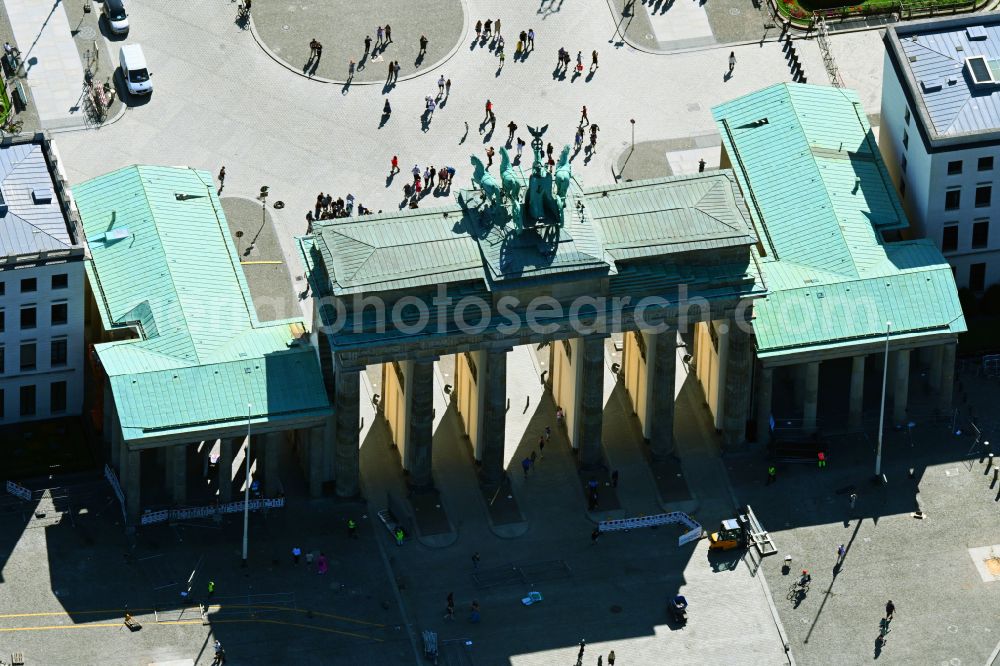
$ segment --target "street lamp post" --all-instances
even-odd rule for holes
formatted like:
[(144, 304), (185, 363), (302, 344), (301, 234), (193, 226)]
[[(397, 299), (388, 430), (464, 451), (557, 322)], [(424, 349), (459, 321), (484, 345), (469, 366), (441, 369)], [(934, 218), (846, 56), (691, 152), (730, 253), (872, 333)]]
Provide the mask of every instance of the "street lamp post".
[(631, 127), (631, 133), (632, 137), (631, 146), (631, 151), (634, 151), (634, 142), (635, 121), (634, 119), (630, 119)]
[(875, 474), (876, 478), (880, 477), (884, 424), (887, 383), (887, 374), (889, 359), (889, 341), (892, 322), (887, 320), (886, 325), (885, 348), (884, 355), (882, 391), (880, 406), (880, 416), (875, 467)]
[(252, 403), (248, 403), (247, 430), (247, 439), (245, 455), (245, 483), (244, 506), (243, 534), (242, 553), (242, 567), (246, 569), (248, 562), (248, 523), (249, 507), (250, 471), (251, 411)]

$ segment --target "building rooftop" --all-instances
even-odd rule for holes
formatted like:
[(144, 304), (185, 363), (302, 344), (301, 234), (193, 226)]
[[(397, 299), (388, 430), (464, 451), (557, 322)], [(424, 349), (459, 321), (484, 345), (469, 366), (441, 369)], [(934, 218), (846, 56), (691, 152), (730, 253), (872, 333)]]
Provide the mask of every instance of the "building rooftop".
[(330, 283), (326, 291), (338, 296), (416, 288), (448, 283), (479, 282), (489, 287), (504, 280), (536, 278), (588, 270), (603, 275), (617, 274), (620, 262), (700, 249), (746, 246), (756, 242), (743, 201), (731, 172), (716, 172), (687, 176), (655, 179), (583, 189), (574, 181), (563, 227), (549, 238), (544, 230), (513, 234), (511, 223), (489, 224), (477, 208), (478, 193), (465, 190), (463, 202), (441, 207), (315, 222), (307, 248), (321, 257)]
[(930, 145), (951, 145), (972, 142), (1000, 140), (1000, 13), (975, 13), (957, 18), (892, 25), (886, 31), (884, 41), (893, 69), (916, 112), (917, 121)]
[(67, 219), (66, 208), (61, 200), (63, 189), (55, 173), (54, 161), (48, 153), (49, 143), (40, 136), (28, 140), (18, 139), (13, 142), (0, 144), (0, 256), (14, 257), (80, 248), (73, 223)]
[(95, 345), (103, 368), (109, 377), (126, 439), (134, 440), (215, 428), (236, 422), (246, 423), (248, 403), (252, 403), (252, 418), (262, 422), (322, 415), (330, 411), (316, 354), (307, 341), (302, 320), (259, 322), (210, 174), (186, 168), (132, 166), (90, 180), (73, 189), (92, 258), (87, 268), (106, 331), (129, 327), (138, 331), (139, 338)]
[(952, 273), (944, 258), (929, 239), (886, 244), (881, 233), (908, 225), (856, 92), (806, 84), (778, 84), (715, 107), (713, 113), (737, 178), (750, 199), (749, 212), (762, 240), (755, 250), (769, 294), (754, 303), (754, 330), (760, 357), (859, 342), (884, 335), (889, 320), (896, 335), (963, 332), (966, 328)]

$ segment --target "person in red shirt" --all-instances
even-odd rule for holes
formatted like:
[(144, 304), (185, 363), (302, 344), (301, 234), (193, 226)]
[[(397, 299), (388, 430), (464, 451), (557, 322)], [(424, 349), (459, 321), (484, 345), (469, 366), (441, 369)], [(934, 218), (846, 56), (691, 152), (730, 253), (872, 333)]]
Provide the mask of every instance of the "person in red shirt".
[(391, 159), (391, 166), (390, 175), (394, 175), (400, 171), (398, 164), (398, 157), (394, 154)]

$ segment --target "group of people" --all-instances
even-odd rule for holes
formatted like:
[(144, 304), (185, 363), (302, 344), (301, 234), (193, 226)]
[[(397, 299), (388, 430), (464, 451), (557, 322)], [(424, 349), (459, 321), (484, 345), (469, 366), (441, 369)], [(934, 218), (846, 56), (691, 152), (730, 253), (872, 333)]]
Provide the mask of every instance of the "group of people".
[[(404, 194), (404, 205), (408, 204), (410, 208), (417, 208), (419, 200), (423, 198), (429, 192), (434, 191), (444, 193), (450, 190), (452, 180), (455, 174), (455, 168), (448, 166), (442, 166), (438, 168), (429, 165), (422, 170), (416, 163), (412, 169), (413, 180), (404, 184), (403, 188)], [(393, 155), (390, 176), (399, 172), (398, 157)]]
[[(565, 74), (569, 69), (571, 61), (570, 52), (564, 48), (560, 47), (558, 54), (558, 60), (556, 70), (557, 74)], [(582, 74), (584, 69), (582, 51), (578, 51), (574, 68), (577, 75)], [(598, 52), (593, 50), (591, 56), (591, 62), (589, 72), (594, 72), (598, 67)]]
[[(450, 591), (446, 600), (446, 611), (444, 617), (447, 620), (454, 620), (455, 616), (455, 607), (454, 594)], [(477, 600), (473, 600), (470, 606), (470, 613), (469, 620), (473, 623), (478, 623), (480, 620), (480, 606)]]
[[(311, 226), (314, 221), (348, 217), (355, 213), (355, 196), (349, 193), (346, 198), (340, 198), (334, 199), (331, 193), (324, 194), (320, 192), (316, 200), (314, 209), (307, 213), (306, 217), (311, 232)], [(356, 211), (357, 215), (368, 215), (374, 212), (358, 203)]]

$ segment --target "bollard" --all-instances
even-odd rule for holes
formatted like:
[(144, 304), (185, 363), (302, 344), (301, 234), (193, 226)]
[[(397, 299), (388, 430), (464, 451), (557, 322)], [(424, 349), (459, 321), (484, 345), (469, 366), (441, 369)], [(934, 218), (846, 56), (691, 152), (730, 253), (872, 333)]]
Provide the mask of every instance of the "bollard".
[(1000, 479), (1000, 469), (996, 468), (994, 468), (993, 473), (993, 479), (991, 485), (991, 489)]
[(993, 465), (993, 461), (994, 455), (992, 452), (987, 455), (987, 470), (989, 470)]

